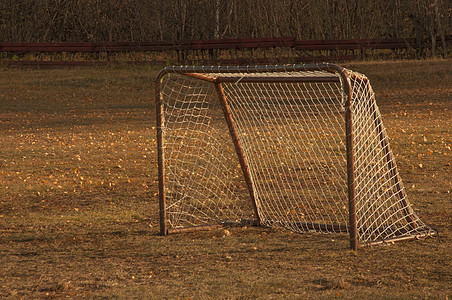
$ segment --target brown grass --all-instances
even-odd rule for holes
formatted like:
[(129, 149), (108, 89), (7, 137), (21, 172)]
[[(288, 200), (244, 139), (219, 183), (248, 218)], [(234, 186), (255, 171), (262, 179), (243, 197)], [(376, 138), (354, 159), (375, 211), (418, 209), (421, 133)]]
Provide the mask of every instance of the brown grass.
[(0, 298), (39, 298), (43, 297), (102, 298), (422, 298), (445, 298), (452, 295), (452, 174), (452, 77), (450, 73), (451, 60), (433, 61), (354, 63), (347, 67), (366, 74), (371, 80), (409, 197), (421, 219), (441, 233), (436, 238), (372, 248), (354, 253), (348, 249), (347, 237), (340, 235), (301, 235), (278, 229), (248, 228), (233, 228), (230, 236), (222, 230), (164, 237), (158, 236), (158, 217), (155, 124), (153, 97), (153, 81), (157, 71), (143, 67), (123, 67), (41, 70), (0, 70)]

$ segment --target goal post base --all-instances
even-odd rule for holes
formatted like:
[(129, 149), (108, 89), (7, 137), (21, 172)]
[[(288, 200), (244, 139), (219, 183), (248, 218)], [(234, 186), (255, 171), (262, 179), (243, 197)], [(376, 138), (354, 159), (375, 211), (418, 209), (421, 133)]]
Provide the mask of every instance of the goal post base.
[(393, 244), (397, 242), (410, 241), (414, 240), (418, 240), (430, 237), (433, 237), (438, 235), (438, 231), (434, 230), (430, 230), (430, 231), (413, 235), (402, 236), (398, 237), (369, 242), (363, 243), (358, 243), (358, 248), (370, 248), (374, 246), (382, 245), (386, 245)]
[(167, 234), (187, 233), (192, 232), (203, 231), (207, 231), (219, 229), (223, 227), (223, 225), (218, 224), (216, 225), (204, 225), (187, 227), (175, 228), (168, 228), (167, 230)]
[[(215, 230), (227, 227), (244, 227), (248, 226), (263, 227), (271, 227), (271, 225), (263, 225), (259, 224), (257, 220), (247, 219), (243, 219), (238, 222), (230, 221), (226, 221), (219, 224), (203, 225), (183, 227), (173, 228), (167, 228), (166, 234), (188, 233), (189, 232), (206, 231)], [(281, 227), (294, 227), (298, 228), (298, 231), (312, 232), (335, 233), (347, 233), (348, 229), (346, 225), (336, 224), (326, 224), (303, 222), (292, 222), (283, 224), (280, 222), (269, 222), (274, 225), (278, 224)]]
[(168, 228), (166, 232), (166, 234), (189, 233), (189, 232), (206, 231), (215, 230), (227, 227), (236, 227), (255, 226), (259, 226), (259, 224), (257, 220), (249, 219), (244, 219), (237, 222), (231, 221), (226, 221), (219, 224), (203, 225), (192, 226), (175, 228)]
[(281, 226), (281, 227), (292, 228), (292, 229), (296, 228), (297, 230), (296, 231), (312, 232), (331, 233), (349, 233), (347, 225), (339, 224), (325, 224), (321, 223), (303, 222), (275, 222), (272, 224), (277, 224)]

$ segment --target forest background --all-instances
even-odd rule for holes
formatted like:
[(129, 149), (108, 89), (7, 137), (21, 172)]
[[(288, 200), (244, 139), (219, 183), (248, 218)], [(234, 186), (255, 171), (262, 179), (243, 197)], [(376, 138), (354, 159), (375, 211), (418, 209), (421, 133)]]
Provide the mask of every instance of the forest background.
[(59, 42), (176, 41), (184, 40), (275, 37), (293, 37), (300, 40), (323, 39), (401, 38), (416, 37), (418, 43), (429, 39), (433, 42), (438, 36), (444, 44), (444, 37), (452, 32), (452, 13), (451, 2), (447, 0), (383, 0), (377, 1), (345, 0), (213, 0), (41, 0), (2, 0), (0, 4), (0, 42)]

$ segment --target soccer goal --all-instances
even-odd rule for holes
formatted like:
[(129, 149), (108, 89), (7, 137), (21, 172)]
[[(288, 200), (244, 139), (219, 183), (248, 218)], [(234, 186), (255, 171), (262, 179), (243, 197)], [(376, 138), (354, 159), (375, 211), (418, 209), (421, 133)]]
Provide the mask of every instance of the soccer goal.
[(352, 249), (368, 245), (420, 238), (435, 235), (435, 231), (424, 224), (415, 213), (407, 199), (403, 184), (398, 172), (370, 83), (364, 75), (327, 63), (299, 65), (215, 67), (167, 67), (159, 73), (156, 85), (160, 218), (160, 234), (201, 230), (222, 226), (252, 224), (264, 226), (281, 226), (296, 232), (344, 233), (350, 235), (350, 245)]

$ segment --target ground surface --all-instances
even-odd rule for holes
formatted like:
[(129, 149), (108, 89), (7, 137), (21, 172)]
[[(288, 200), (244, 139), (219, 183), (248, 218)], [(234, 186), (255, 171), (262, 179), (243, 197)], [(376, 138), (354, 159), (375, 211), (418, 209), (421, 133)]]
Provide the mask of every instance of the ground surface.
[(0, 75), (0, 298), (82, 297), (157, 298), (395, 298), (431, 298), (446, 299), (452, 293), (452, 90), (451, 60), (433, 61), (357, 63), (346, 66), (369, 76), (374, 89), (410, 201), (423, 221), (441, 232), (436, 238), (365, 249), (355, 253), (349, 250), (346, 235), (298, 235), (281, 229), (239, 228), (165, 237), (158, 236), (158, 218), (155, 125), (153, 94), (155, 69), (125, 67), (41, 70), (1, 69)]

